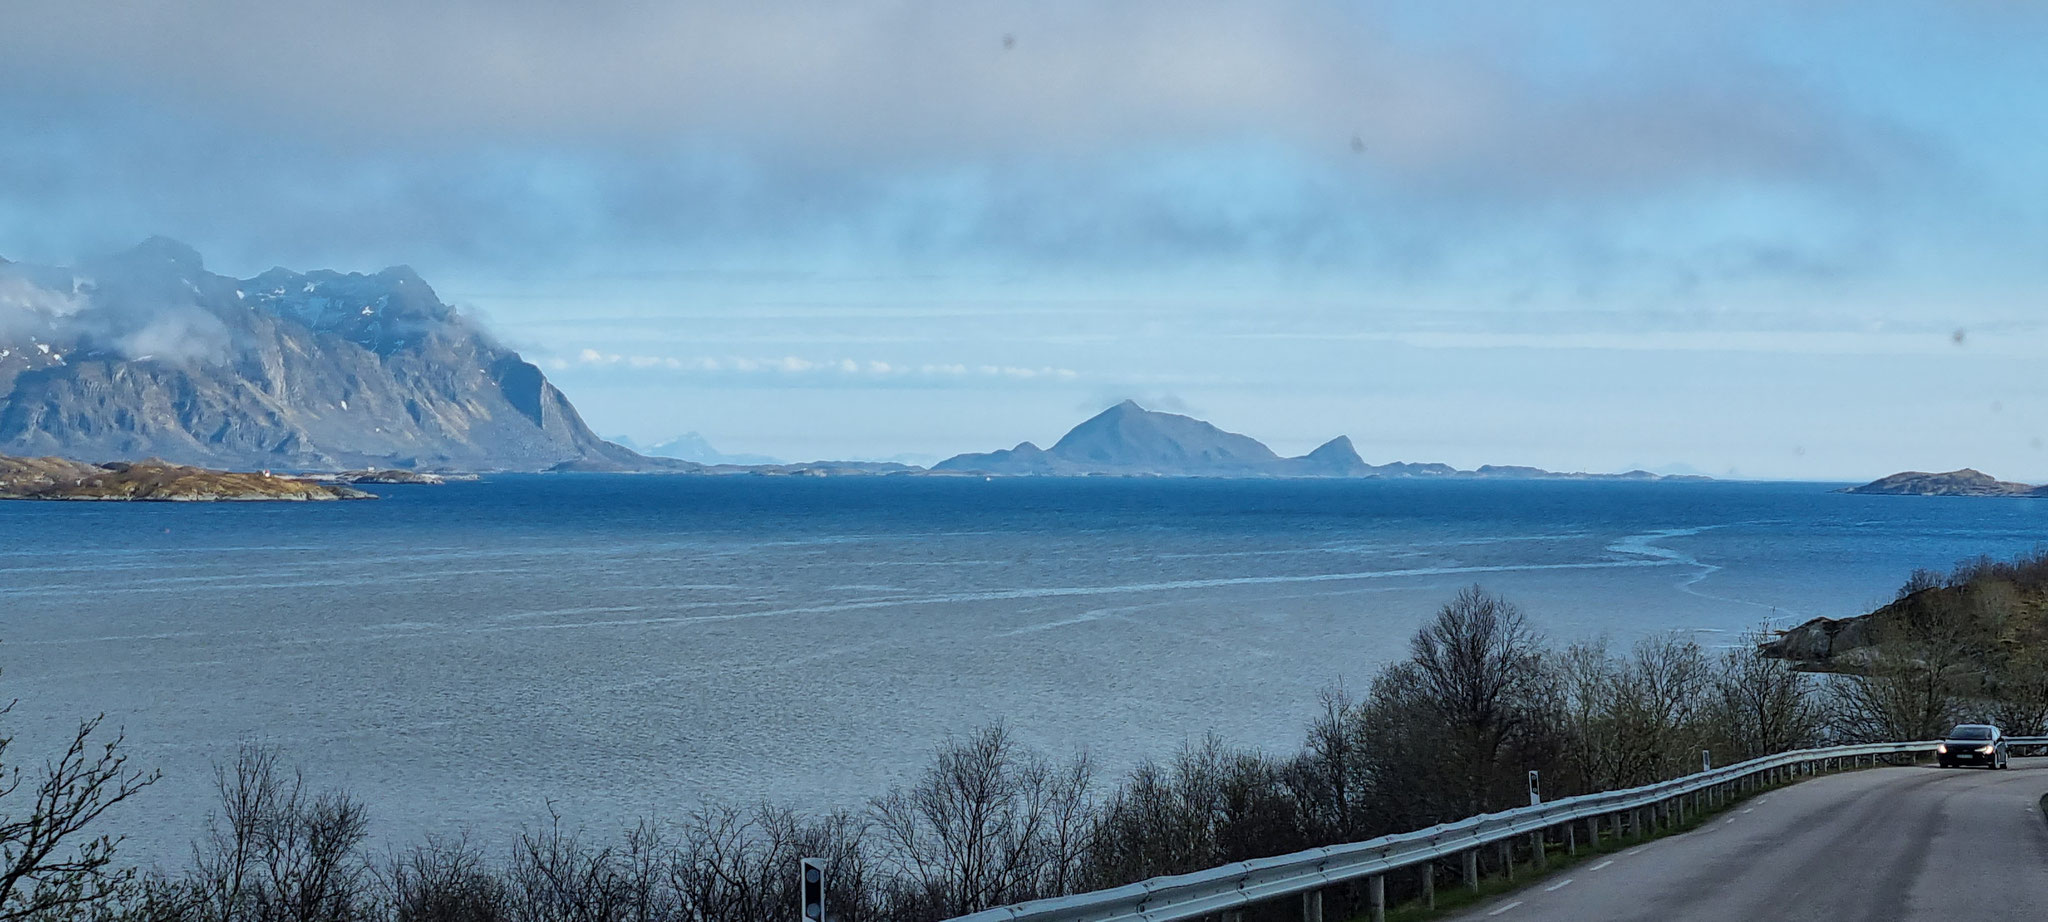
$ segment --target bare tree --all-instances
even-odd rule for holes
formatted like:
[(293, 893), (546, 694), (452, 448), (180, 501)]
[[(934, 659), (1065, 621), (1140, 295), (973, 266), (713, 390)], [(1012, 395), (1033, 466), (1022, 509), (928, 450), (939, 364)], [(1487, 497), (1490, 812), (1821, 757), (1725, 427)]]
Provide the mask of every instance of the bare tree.
[(232, 765), (216, 765), (216, 789), (221, 801), (219, 811), (210, 816), (207, 839), (195, 844), (192, 872), (182, 880), (159, 882), (151, 898), (160, 911), (215, 922), (350, 922), (368, 913), (371, 870), (360, 848), (367, 836), (367, 810), (343, 791), (308, 792), (301, 772), (285, 770), (276, 749), (244, 743)]
[(934, 761), (914, 787), (896, 790), (872, 802), (872, 812), (884, 862), (908, 882), (903, 901), (922, 905), (920, 914), (943, 918), (1052, 894), (1078, 879), (1077, 864), (1085, 849), (1085, 817), (1092, 771), (1084, 758), (1063, 769), (1018, 745), (1003, 725), (997, 722), (963, 739), (948, 738), (937, 750)]
[[(33, 781), (6, 759), (13, 737), (0, 735), (0, 921), (65, 918), (117, 896), (134, 879), (134, 872), (111, 867), (121, 836), (89, 832), (104, 813), (158, 780), (158, 773), (130, 769), (120, 748), (125, 738), (117, 732), (112, 739), (100, 738), (103, 715), (81, 722), (62, 754), (47, 763), (41, 777)], [(14, 702), (0, 706), (0, 718), (12, 712)]]
[(1813, 676), (1797, 671), (1789, 661), (1762, 656), (1757, 648), (1774, 635), (1766, 624), (1747, 635), (1745, 645), (1724, 652), (1713, 678), (1712, 746), (1718, 750), (1718, 759), (1724, 763), (1754, 758), (1818, 743), (1823, 717), (1815, 700)]
[(1400, 682), (1413, 682), (1412, 697), (1438, 729), (1447, 748), (1441, 763), (1452, 808), (1470, 814), (1494, 808), (1509, 788), (1508, 776), (1520, 773), (1504, 759), (1516, 737), (1528, 728), (1545, 679), (1539, 639), (1518, 607), (1476, 585), (1463, 590), (1411, 639), (1411, 656)]
[(1286, 781), (1299, 805), (1305, 836), (1316, 844), (1331, 844), (1359, 840), (1363, 819), (1359, 801), (1366, 784), (1366, 765), (1357, 721), (1359, 705), (1341, 685), (1319, 691), (1317, 714), (1311, 723), (1303, 751), (1286, 768)]

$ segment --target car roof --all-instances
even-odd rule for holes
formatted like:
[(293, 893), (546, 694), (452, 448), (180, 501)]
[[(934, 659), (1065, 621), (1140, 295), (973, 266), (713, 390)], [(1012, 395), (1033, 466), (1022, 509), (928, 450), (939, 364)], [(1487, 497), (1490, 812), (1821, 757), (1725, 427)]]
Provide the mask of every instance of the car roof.
[(1987, 724), (1958, 724), (1951, 730), (1960, 730), (1968, 728), (1977, 729), (1985, 729), (1995, 731), (1999, 730), (1995, 725)]

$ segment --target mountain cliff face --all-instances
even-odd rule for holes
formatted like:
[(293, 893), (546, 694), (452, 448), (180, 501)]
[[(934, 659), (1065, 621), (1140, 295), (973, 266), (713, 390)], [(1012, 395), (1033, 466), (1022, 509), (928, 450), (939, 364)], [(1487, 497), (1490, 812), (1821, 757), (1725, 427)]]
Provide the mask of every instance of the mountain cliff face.
[(1027, 441), (1011, 449), (959, 455), (933, 466), (933, 471), (1042, 476), (1129, 475), (1222, 477), (1401, 478), (1593, 479), (1614, 480), (1706, 479), (1697, 477), (1667, 478), (1641, 471), (1618, 474), (1561, 474), (1528, 467), (1485, 466), (1466, 472), (1442, 463), (1370, 465), (1361, 458), (1348, 437), (1338, 436), (1302, 457), (1283, 458), (1256, 440), (1190, 417), (1147, 410), (1128, 399), (1077, 426), (1047, 450)]
[(593, 435), (569, 402), (539, 371), (446, 304), (410, 268), (394, 267), (372, 275), (272, 270), (243, 281), (206, 272), (196, 251), (170, 240), (153, 239), (131, 250), (71, 268), (0, 265), (0, 453), (104, 460), (153, 456), (196, 466), (334, 470), (365, 467), (536, 471), (562, 465), (593, 469), (629, 469), (660, 465)]

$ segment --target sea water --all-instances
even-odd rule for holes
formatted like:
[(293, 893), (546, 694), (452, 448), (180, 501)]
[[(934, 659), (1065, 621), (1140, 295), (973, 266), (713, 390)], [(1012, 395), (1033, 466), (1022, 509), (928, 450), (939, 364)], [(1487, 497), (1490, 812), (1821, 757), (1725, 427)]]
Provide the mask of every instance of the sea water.
[(915, 773), (940, 738), (1001, 719), (1025, 742), (1059, 756), (1085, 750), (1110, 774), (1212, 731), (1233, 745), (1292, 752), (1323, 687), (1362, 689), (1445, 599), (1471, 583), (1509, 596), (1553, 642), (1677, 632), (1718, 648), (1762, 624), (1858, 614), (1889, 599), (1912, 569), (2034, 550), (2048, 542), (2048, 500), (1844, 496), (1818, 484), (1447, 481), (1268, 482), (1134, 479), (824, 478), (570, 475), (495, 477), (467, 485), (378, 487), (382, 501), (317, 504), (0, 503), (0, 697), (21, 699), (0, 730), (18, 736), (8, 760), (35, 766), (84, 716), (104, 712), (136, 765), (162, 769), (163, 780), (111, 817), (131, 860), (179, 862), (212, 806), (212, 767), (246, 741), (278, 747), (314, 787), (345, 787), (369, 805), (381, 843), (462, 831), (489, 845), (558, 811), (566, 823), (605, 835), (641, 816), (679, 816), (710, 800), (783, 802), (808, 808), (854, 807)]

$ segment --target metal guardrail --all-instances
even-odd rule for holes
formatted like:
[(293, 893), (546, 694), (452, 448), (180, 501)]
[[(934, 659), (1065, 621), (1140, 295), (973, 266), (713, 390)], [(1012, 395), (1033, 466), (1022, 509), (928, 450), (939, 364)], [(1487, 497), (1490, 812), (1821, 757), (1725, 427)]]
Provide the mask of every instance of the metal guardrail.
[[(1597, 842), (1603, 818), (1617, 835), (1624, 826), (1639, 833), (1645, 823), (1666, 825), (1685, 810), (1717, 805), (1738, 791), (1851, 763), (1874, 762), (1883, 756), (1931, 754), (1938, 740), (1841, 746), (1785, 752), (1636, 788), (1580, 795), (1532, 806), (1476, 816), (1415, 831), (1231, 864), (1188, 874), (1158, 877), (1115, 888), (1000, 907), (959, 917), (952, 922), (1173, 922), (1238, 911), (1253, 904), (1304, 894), (1304, 915), (1312, 922), (1321, 922), (1320, 889), (1366, 877), (1374, 917), (1384, 910), (1383, 877), (1388, 872), (1461, 857), (1468, 883), (1476, 883), (1478, 850), (1491, 846), (1511, 848), (1518, 839), (1562, 828), (1575, 839), (1576, 823), (1588, 822), (1589, 843)], [(2009, 748), (2048, 748), (2048, 737), (2009, 737)]]

